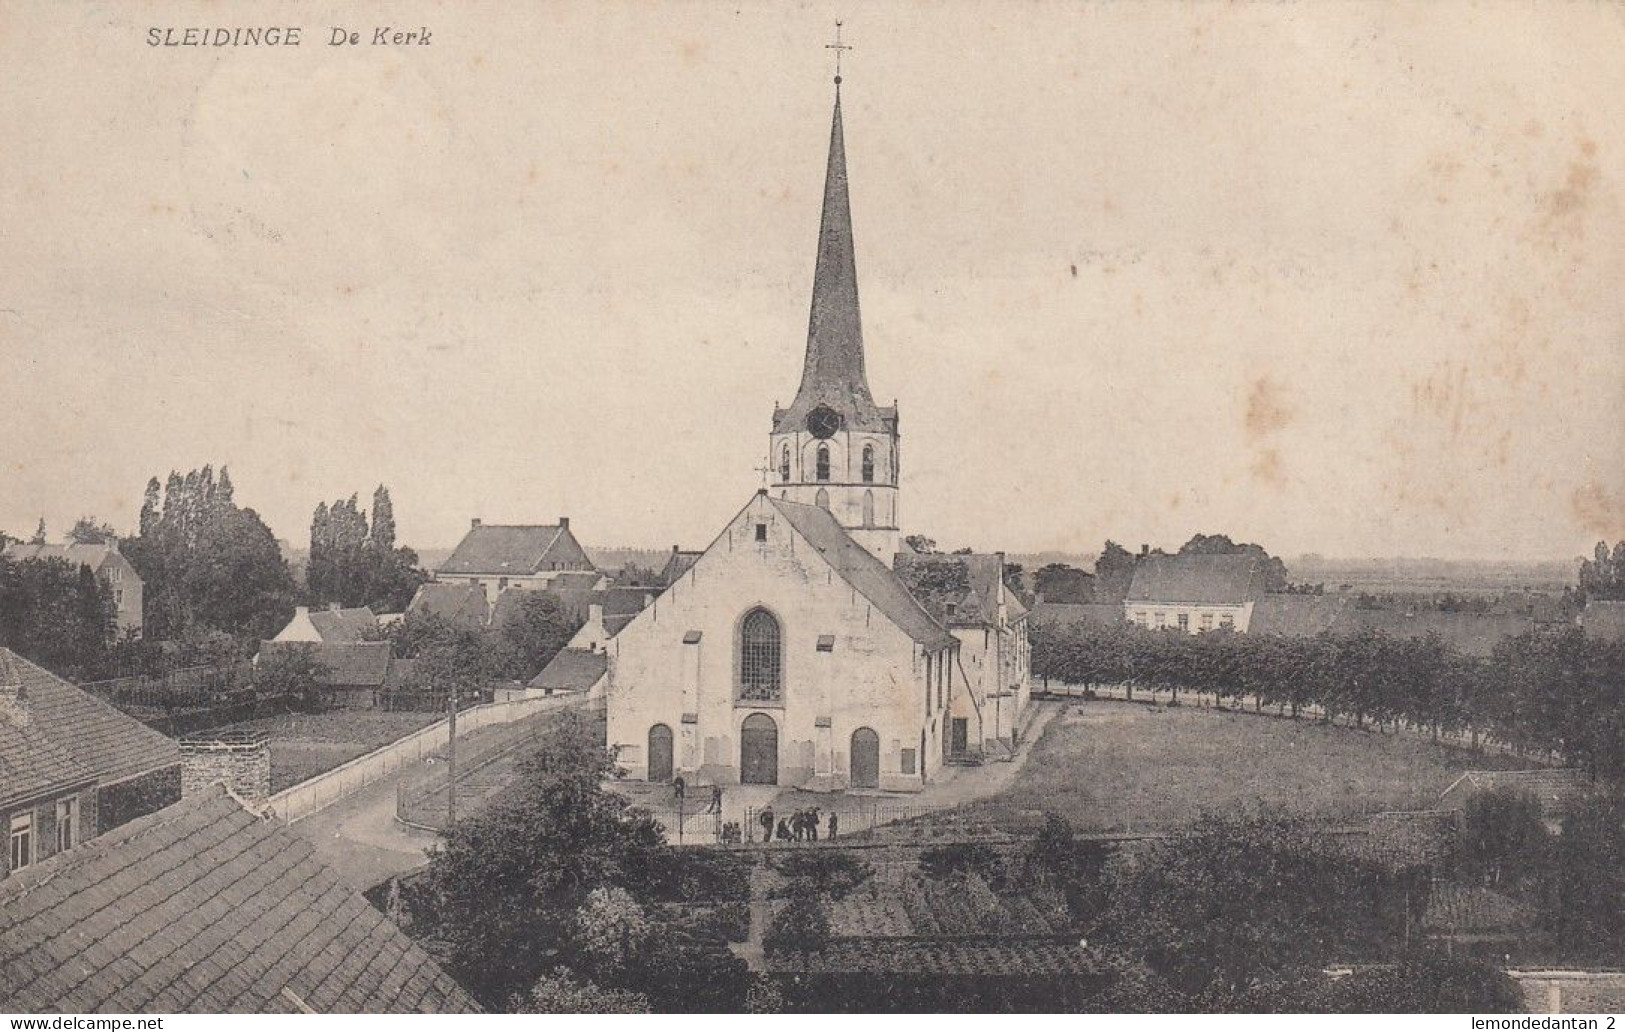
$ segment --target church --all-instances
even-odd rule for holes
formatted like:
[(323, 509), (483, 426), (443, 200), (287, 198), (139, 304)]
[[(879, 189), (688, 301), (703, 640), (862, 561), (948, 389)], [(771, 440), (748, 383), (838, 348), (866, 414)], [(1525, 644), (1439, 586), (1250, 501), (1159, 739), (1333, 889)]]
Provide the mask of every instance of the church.
[(898, 409), (876, 405), (866, 378), (838, 74), (805, 358), (799, 389), (788, 408), (774, 408), (769, 435), (769, 485), (760, 489), (679, 576), (606, 644), (607, 739), (627, 775), (659, 782), (681, 775), (691, 784), (768, 784), (815, 789), (920, 790), (948, 763), (1011, 755), (1029, 696), (1025, 609), (1004, 583), (1002, 555), (901, 555)]

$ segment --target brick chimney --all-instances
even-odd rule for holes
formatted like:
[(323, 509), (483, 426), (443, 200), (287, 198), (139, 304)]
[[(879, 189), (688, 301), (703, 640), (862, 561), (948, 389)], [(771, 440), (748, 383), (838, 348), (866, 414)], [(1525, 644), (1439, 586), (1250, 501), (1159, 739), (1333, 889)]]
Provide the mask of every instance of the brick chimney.
[(566, 516), (558, 516), (558, 526), (562, 529), (568, 529), (570, 525), (570, 519)]
[(476, 529), (482, 526), (482, 522), (481, 518), (476, 517), (471, 519), (471, 529)]
[(30, 719), (26, 690), (21, 682), (20, 671), (13, 655), (9, 649), (0, 647), (0, 720), (17, 727), (28, 727)]
[(193, 796), (216, 784), (222, 784), (246, 803), (256, 807), (264, 803), (270, 794), (270, 761), (268, 740), (263, 735), (241, 732), (224, 732), (184, 738), (179, 744), (182, 760), (182, 797)]

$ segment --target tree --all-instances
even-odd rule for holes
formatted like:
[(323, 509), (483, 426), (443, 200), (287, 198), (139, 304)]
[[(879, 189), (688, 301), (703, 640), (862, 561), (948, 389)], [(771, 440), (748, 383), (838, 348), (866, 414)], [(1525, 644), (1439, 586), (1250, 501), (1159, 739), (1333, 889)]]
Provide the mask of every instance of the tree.
[(619, 887), (639, 899), (670, 852), (660, 828), (647, 814), (632, 811), (626, 799), (604, 791), (600, 782), (612, 765), (593, 720), (568, 712), (546, 733), (534, 753), (521, 762), (515, 784), (483, 812), (460, 821), (431, 852), (428, 869), (403, 895), (411, 933), (424, 941), (460, 981), (488, 1003), (497, 1004), (532, 985), (554, 955), (569, 949), (577, 928), (577, 912), (597, 887)]
[(1095, 589), (1096, 601), (1105, 604), (1121, 604), (1127, 595), (1136, 565), (1136, 557), (1114, 541), (1108, 540), (1096, 562), (1095, 569)]
[(569, 641), (583, 623), (572, 616), (555, 596), (544, 592), (525, 592), (520, 597), (517, 605), (508, 610), (496, 631), (497, 642), (503, 652), (502, 671), (507, 677), (523, 680), (533, 678)]
[(771, 922), (764, 939), (764, 947), (768, 953), (800, 952), (816, 952), (828, 946), (830, 934), (828, 917), (821, 897), (810, 891), (802, 891), (794, 894)]
[(1035, 575), (1034, 588), (1037, 595), (1047, 602), (1069, 604), (1089, 604), (1095, 601), (1095, 577), (1082, 569), (1059, 563), (1050, 563), (1040, 568)]
[(98, 520), (94, 516), (85, 515), (78, 519), (68, 534), (69, 541), (79, 544), (99, 544), (116, 541), (118, 534), (111, 525)]
[(1548, 836), (1543, 822), (1540, 803), (1530, 795), (1513, 789), (1503, 788), (1479, 793), (1469, 798), (1463, 812), (1458, 858), (1464, 869), (1499, 884), (1504, 873), (1516, 877), (1543, 869), (1547, 860)]
[(30, 544), (39, 545), (43, 545), (47, 543), (47, 534), (46, 523), (43, 517), (40, 517), (37, 527), (33, 536), (30, 540)]
[(1625, 798), (1616, 791), (1611, 794), (1598, 794), (1585, 801), (1563, 820), (1563, 833), (1557, 839), (1554, 855), (1554, 904), (1547, 920), (1554, 940), (1564, 944), (1569, 955), (1581, 960), (1614, 963), (1625, 953), (1625, 923), (1619, 919), (1625, 912)]
[(392, 502), (387, 487), (381, 484), (375, 490), (373, 497), (373, 520), (369, 539), (372, 546), (382, 552), (390, 552), (395, 548), (396, 528)]
[(1246, 554), (1258, 557), (1263, 567), (1265, 585), (1264, 590), (1268, 592), (1286, 592), (1289, 586), (1288, 573), (1283, 560), (1272, 556), (1260, 545), (1234, 542), (1226, 534), (1208, 535), (1197, 533), (1178, 550), (1181, 555), (1200, 554), (1212, 555), (1221, 554)]
[(312, 516), (309, 559), (306, 571), (306, 596), (312, 604), (336, 603), (347, 607), (370, 606), (380, 612), (399, 612), (405, 609), (417, 587), (426, 579), (413, 549), (395, 546), (396, 529), (392, 503), (387, 487), (379, 485), (373, 494), (374, 508), (370, 527), (365, 510), (359, 509), (357, 495), (331, 503), (319, 502)]
[(317, 658), (314, 646), (288, 642), (262, 651), (254, 673), (255, 686), (262, 698), (285, 698), (299, 708), (313, 712), (324, 708), (326, 701), (322, 684), (332, 671)]
[(116, 612), (111, 591), (87, 567), (56, 558), (13, 561), (0, 555), (0, 644), (63, 676), (82, 678), (106, 677), (116, 630)]
[(932, 554), (937, 552), (937, 541), (924, 535), (912, 534), (904, 537), (904, 545), (917, 554)]
[(616, 886), (594, 888), (576, 912), (571, 934), (571, 949), (586, 960), (591, 971), (619, 979), (630, 973), (649, 946), (655, 927), (645, 910), (626, 890)]

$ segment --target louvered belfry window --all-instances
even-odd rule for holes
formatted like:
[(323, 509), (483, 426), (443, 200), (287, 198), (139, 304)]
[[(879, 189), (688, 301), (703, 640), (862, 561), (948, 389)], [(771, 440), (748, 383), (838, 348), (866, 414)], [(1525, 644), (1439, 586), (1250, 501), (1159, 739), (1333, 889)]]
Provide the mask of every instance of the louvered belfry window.
[(741, 629), (740, 699), (757, 702), (778, 702), (782, 697), (782, 654), (780, 624), (767, 610), (755, 609), (746, 616)]

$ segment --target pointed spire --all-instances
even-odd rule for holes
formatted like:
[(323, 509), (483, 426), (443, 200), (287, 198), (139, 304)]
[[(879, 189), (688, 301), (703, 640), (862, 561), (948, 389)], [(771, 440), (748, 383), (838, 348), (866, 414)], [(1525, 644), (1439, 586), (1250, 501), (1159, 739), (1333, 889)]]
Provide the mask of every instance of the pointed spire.
[(775, 430), (792, 429), (817, 407), (826, 405), (840, 414), (849, 428), (879, 429), (880, 416), (866, 380), (841, 108), (840, 86), (837, 80), (805, 360), (800, 388), (789, 409), (778, 412)]

